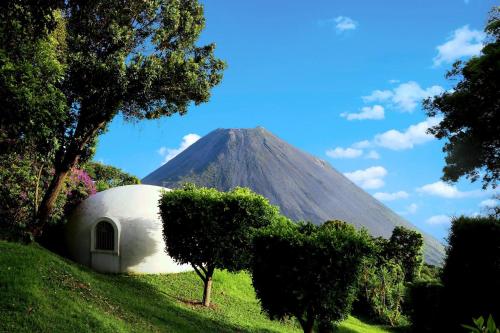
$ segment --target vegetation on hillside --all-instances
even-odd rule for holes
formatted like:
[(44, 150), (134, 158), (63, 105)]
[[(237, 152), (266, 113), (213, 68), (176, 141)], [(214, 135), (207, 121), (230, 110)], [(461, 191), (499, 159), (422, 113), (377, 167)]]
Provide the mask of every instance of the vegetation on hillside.
[[(168, 275), (103, 275), (72, 263), (36, 245), (22, 245), (0, 241), (0, 316), (0, 332), (176, 332), (291, 332), (300, 332), (300, 326), (293, 319), (283, 322), (271, 321), (262, 313), (251, 284), (250, 276), (245, 273), (233, 274), (219, 270), (214, 277), (213, 305), (209, 308), (203, 307), (196, 301), (201, 297), (200, 280), (194, 272)], [(339, 333), (386, 333), (391, 331), (382, 326), (370, 325), (350, 316), (339, 328)]]

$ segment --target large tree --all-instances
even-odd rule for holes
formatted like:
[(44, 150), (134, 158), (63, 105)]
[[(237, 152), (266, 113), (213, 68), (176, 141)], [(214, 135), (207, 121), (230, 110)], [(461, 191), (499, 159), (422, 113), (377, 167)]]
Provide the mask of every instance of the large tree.
[(204, 284), (203, 304), (209, 307), (213, 273), (216, 268), (234, 271), (249, 268), (252, 257), (252, 243), (255, 232), (260, 228), (270, 225), (279, 215), (277, 208), (270, 205), (267, 199), (245, 188), (237, 188), (229, 192), (220, 192), (215, 189), (198, 188), (193, 185), (187, 184), (181, 189), (174, 190), (164, 193), (160, 201), (160, 212), (163, 223), (163, 233), (166, 245), (166, 251), (173, 259), (182, 264), (190, 264), (202, 280)]
[(474, 57), (467, 62), (457, 61), (446, 77), (459, 80), (455, 87), (439, 96), (425, 101), (424, 106), (429, 116), (443, 116), (442, 121), (437, 125), (428, 130), (439, 139), (449, 139), (443, 149), (446, 154), (446, 165), (443, 170), (443, 180), (455, 182), (464, 175), (472, 181), (476, 181), (482, 176), (483, 187), (491, 186), (496, 188), (500, 175), (500, 18), (500, 6), (492, 9), (492, 14), (485, 29), (489, 40), (482, 50), (481, 55)]
[[(155, 0), (151, 1), (131, 0), (86, 1), (70, 0), (58, 2), (54, 8), (60, 11), (65, 25), (64, 42), (60, 50), (64, 67), (64, 75), (57, 86), (64, 96), (65, 107), (65, 117), (58, 118), (56, 126), (58, 141), (54, 161), (54, 175), (38, 209), (38, 217), (31, 230), (34, 235), (39, 235), (46, 224), (66, 178), (70, 171), (93, 145), (96, 138), (116, 115), (120, 114), (127, 120), (135, 121), (186, 113), (191, 103), (197, 104), (208, 101), (211, 88), (220, 82), (225, 64), (214, 56), (214, 44), (197, 47), (196, 42), (205, 24), (202, 6), (195, 0)], [(48, 108), (46, 116), (50, 118), (54, 109)]]
[(263, 309), (271, 319), (282, 319), (292, 316), (297, 318), (305, 333), (312, 333), (315, 323), (319, 323), (323, 330), (335, 322), (346, 318), (356, 295), (358, 280), (364, 258), (370, 251), (368, 234), (363, 231), (358, 231), (351, 225), (337, 221), (330, 221), (319, 227), (309, 223), (303, 224), (281, 223), (265, 229), (256, 236), (252, 269), (253, 286)]

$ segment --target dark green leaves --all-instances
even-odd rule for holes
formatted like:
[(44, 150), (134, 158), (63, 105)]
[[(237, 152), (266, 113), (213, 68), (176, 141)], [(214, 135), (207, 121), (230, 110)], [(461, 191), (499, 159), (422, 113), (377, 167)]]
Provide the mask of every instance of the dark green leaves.
[(188, 263), (200, 266), (208, 266), (235, 271), (247, 268), (252, 257), (251, 244), (255, 230), (269, 225), (278, 215), (278, 210), (269, 204), (267, 199), (244, 188), (238, 188), (226, 193), (213, 189), (199, 188), (189, 185), (182, 189), (165, 192), (162, 196), (160, 203), (160, 210), (164, 228), (164, 237), (166, 242), (168, 254), (180, 263)]
[(439, 139), (449, 139), (442, 150), (446, 153), (446, 165), (443, 170), (443, 180), (455, 182), (464, 175), (473, 182), (482, 177), (483, 187), (491, 186), (495, 188), (500, 177), (500, 61), (500, 22), (499, 17), (500, 9), (495, 7), (485, 31), (489, 36), (489, 43), (485, 45), (480, 56), (475, 57), (464, 63), (456, 62), (447, 76), (459, 79), (454, 89), (432, 99), (428, 99), (424, 102), (424, 106), (429, 116), (443, 116), (442, 122), (429, 131)]
[(327, 323), (345, 318), (349, 312), (356, 290), (356, 283), (364, 256), (369, 252), (369, 242), (367, 234), (355, 230), (353, 226), (341, 222), (329, 223), (319, 228), (309, 223), (296, 225), (285, 222), (271, 227), (259, 233), (255, 240), (255, 257), (252, 267), (253, 284), (263, 309), (271, 318), (282, 319), (288, 316), (296, 316), (304, 325), (312, 319)]

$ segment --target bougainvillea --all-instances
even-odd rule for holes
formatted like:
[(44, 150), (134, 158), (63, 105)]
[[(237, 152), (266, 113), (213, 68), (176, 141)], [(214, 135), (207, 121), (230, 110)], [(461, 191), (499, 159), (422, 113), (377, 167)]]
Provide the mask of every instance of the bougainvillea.
[(97, 191), (94, 182), (90, 177), (87, 172), (81, 169), (73, 168), (69, 177), (66, 182), (66, 190), (63, 192), (66, 197), (66, 201), (64, 207), (65, 216), (71, 213), (71, 212), (78, 204), (89, 196), (95, 194)]

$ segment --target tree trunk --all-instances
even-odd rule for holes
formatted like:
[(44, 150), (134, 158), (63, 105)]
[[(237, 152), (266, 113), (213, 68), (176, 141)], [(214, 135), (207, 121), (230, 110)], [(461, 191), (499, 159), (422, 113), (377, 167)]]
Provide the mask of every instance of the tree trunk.
[(314, 321), (315, 320), (308, 320), (305, 324), (304, 326), (303, 324), (303, 329), (304, 333), (313, 333)]
[(70, 173), (70, 168), (69, 168), (58, 171), (56, 170), (54, 175), (48, 188), (38, 209), (37, 219), (35, 224), (30, 230), (33, 236), (37, 237), (41, 236), (44, 227), (48, 220), (53, 209), (58, 196), (64, 184), (66, 177)]
[(204, 282), (203, 304), (203, 305), (207, 307), (211, 306), (210, 305), (211, 297), (212, 279), (212, 276), (207, 276), (206, 280)]
[(33, 237), (40, 237), (48, 221), (54, 207), (54, 205), (60, 193), (67, 175), (68, 175), (70, 171), (77, 163), (86, 144), (96, 136), (99, 130), (105, 126), (106, 121), (101, 121), (91, 130), (84, 132), (79, 129), (86, 127), (79, 122), (77, 128), (67, 151), (64, 152), (60, 158), (60, 164), (56, 168), (55, 173), (39, 207), (34, 226), (29, 229)]
[(315, 319), (313, 314), (312, 311), (307, 311), (306, 318), (304, 319), (300, 316), (295, 316), (298, 318), (304, 333), (312, 333), (313, 331)]

